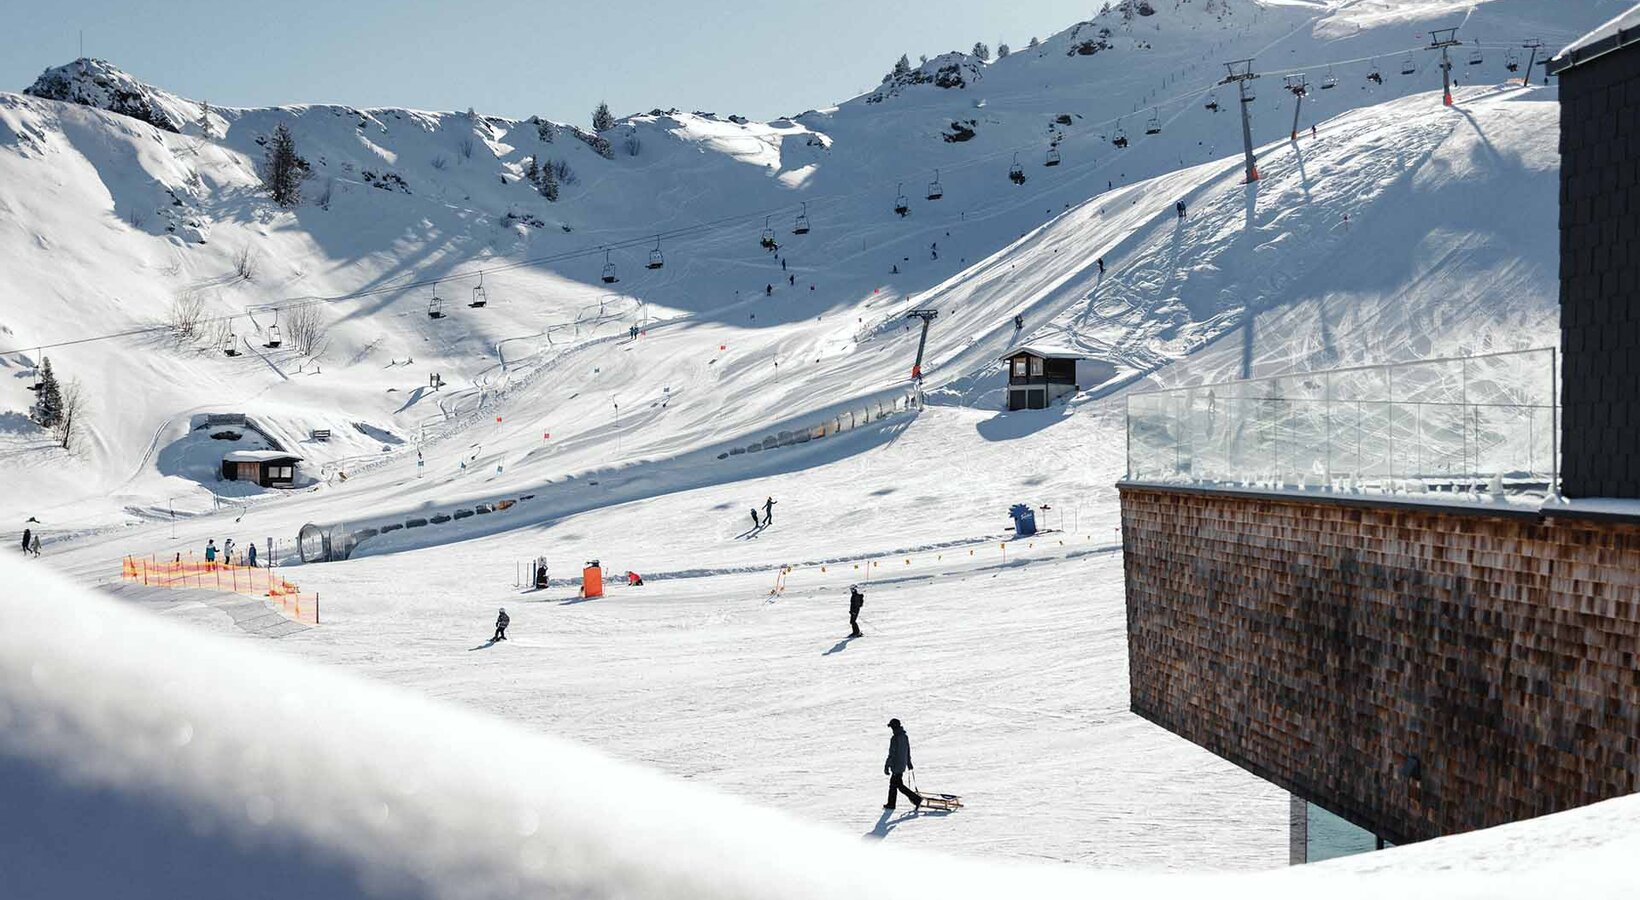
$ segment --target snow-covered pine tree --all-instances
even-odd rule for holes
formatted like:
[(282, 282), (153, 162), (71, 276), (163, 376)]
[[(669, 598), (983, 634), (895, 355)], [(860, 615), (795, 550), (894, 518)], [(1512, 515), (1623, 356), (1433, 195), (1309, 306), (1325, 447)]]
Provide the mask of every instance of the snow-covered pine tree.
[(529, 183), (533, 186), (539, 186), (541, 175), (540, 166), (535, 158), (531, 157), (529, 163), (524, 172), (524, 176)]
[(982, 42), (976, 42), (971, 51), (971, 55), (983, 62), (988, 62), (991, 58), (991, 52), (988, 46)]
[(208, 101), (202, 101), (200, 115), (198, 121), (198, 126), (203, 136), (207, 139), (213, 138), (213, 127), (211, 121), (211, 108)]
[(63, 415), (61, 388), (54, 374), (49, 358), (42, 358), (39, 376), (39, 386), (31, 414), (35, 422), (44, 428), (56, 428), (60, 423)]
[(1033, 36), (1028, 43), (1028, 48), (1033, 49), (1038, 48), (1041, 43), (1038, 37)]
[(997, 47), (997, 57), (999, 60), (1010, 55), (1011, 50), (1008, 44), (1004, 43), (999, 43)]
[(911, 70), (911, 65), (907, 55), (903, 54), (893, 65), (890, 73), (883, 78), (885, 82), (908, 75)]
[(592, 127), (595, 132), (602, 132), (614, 126), (615, 120), (606, 102), (600, 102), (592, 117)]
[(309, 163), (297, 153), (294, 139), (288, 127), (281, 122), (267, 142), (261, 174), (264, 187), (278, 206), (292, 208), (300, 203), (302, 184), (310, 175)]
[(550, 202), (556, 202), (559, 197), (559, 181), (555, 166), (550, 161), (547, 165), (541, 168), (539, 190), (543, 197)]

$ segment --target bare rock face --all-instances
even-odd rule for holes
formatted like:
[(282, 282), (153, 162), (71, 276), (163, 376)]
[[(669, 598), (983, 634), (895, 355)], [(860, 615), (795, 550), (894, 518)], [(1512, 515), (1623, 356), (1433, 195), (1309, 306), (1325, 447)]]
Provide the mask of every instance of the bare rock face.
[(186, 121), (176, 107), (187, 102), (147, 85), (103, 60), (83, 58), (68, 64), (46, 70), (23, 92), (31, 96), (92, 107), (143, 121), (165, 131), (180, 133)]

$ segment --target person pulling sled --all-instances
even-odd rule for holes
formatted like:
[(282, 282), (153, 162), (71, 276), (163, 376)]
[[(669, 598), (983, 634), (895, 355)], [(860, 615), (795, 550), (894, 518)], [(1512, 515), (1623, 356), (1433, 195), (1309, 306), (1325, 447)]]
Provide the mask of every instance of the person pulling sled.
[(914, 769), (911, 759), (908, 737), (897, 717), (887, 723), (891, 731), (891, 737), (888, 754), (885, 761), (884, 774), (890, 777), (887, 801), (882, 809), (893, 811), (896, 807), (897, 793), (902, 793), (913, 802), (914, 808), (920, 809), (923, 801), (922, 797), (903, 783), (903, 777), (906, 772)]

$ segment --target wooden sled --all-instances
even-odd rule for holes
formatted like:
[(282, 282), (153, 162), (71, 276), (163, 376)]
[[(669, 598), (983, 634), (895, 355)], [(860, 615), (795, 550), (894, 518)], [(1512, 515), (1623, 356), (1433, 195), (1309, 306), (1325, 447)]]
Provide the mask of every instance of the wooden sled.
[(921, 793), (922, 800), (921, 809), (928, 811), (937, 811), (950, 812), (962, 808), (963, 805), (958, 795), (943, 793)]

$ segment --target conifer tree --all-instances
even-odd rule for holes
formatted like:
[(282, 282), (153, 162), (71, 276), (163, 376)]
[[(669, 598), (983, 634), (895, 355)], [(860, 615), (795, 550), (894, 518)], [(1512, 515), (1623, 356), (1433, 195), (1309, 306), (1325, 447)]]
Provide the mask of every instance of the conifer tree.
[(539, 186), (541, 175), (539, 164), (535, 158), (531, 157), (529, 164), (526, 168), (524, 174), (527, 181), (532, 185)]
[(615, 120), (606, 102), (601, 102), (593, 113), (592, 124), (594, 132), (602, 132), (614, 126)]
[(198, 121), (198, 126), (202, 134), (206, 139), (210, 139), (214, 137), (211, 119), (211, 108), (208, 101), (202, 101), (200, 115)]
[(987, 45), (982, 42), (976, 42), (971, 51), (971, 55), (983, 62), (988, 62), (991, 57), (991, 52)]
[(61, 388), (54, 374), (49, 358), (43, 358), (39, 373), (39, 387), (31, 412), (35, 422), (44, 428), (55, 428), (61, 423), (63, 412)]
[(1004, 43), (999, 43), (997, 47), (997, 57), (999, 60), (1010, 55), (1011, 50), (1008, 44)]
[(553, 163), (549, 161), (547, 165), (541, 168), (539, 189), (542, 196), (550, 202), (556, 202), (559, 197), (559, 180)]
[(903, 54), (894, 65), (890, 75), (891, 78), (901, 77), (909, 74), (911, 70), (911, 65), (907, 55)]
[(264, 186), (278, 206), (292, 208), (300, 203), (302, 184), (310, 175), (309, 164), (297, 152), (294, 139), (288, 127), (281, 122), (267, 142), (261, 174)]
[(1033, 36), (1030, 40), (1028, 44), (1028, 48), (1034, 49), (1039, 47), (1041, 43), (1038, 37)]

